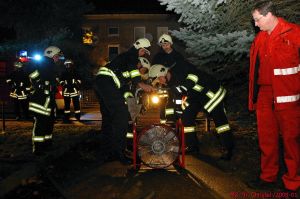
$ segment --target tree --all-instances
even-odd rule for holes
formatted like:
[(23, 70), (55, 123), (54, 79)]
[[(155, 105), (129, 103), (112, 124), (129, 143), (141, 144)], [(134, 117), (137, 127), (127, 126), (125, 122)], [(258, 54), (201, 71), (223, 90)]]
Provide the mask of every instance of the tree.
[[(250, 45), (255, 35), (255, 31), (251, 15), (251, 9), (255, 0), (169, 0), (159, 0), (162, 5), (167, 5), (167, 10), (173, 11), (180, 15), (179, 22), (183, 24), (183, 27), (179, 30), (175, 30), (171, 31), (172, 35), (185, 43), (187, 48), (186, 49), (190, 60), (204, 69), (211, 72), (212, 71), (219, 70), (223, 71), (225, 67), (220, 67), (220, 63), (224, 66), (229, 63), (239, 62), (242, 58), (247, 56), (249, 51)], [(278, 0), (274, 0), (275, 4), (277, 4), (282, 15), (292, 21), (299, 21), (300, 14), (300, 2), (296, 0), (288, 0), (282, 1)], [(223, 73), (223, 75), (232, 75), (227, 73)], [(211, 67), (206, 67), (203, 65), (209, 65)], [(235, 69), (230, 70), (235, 72)]]

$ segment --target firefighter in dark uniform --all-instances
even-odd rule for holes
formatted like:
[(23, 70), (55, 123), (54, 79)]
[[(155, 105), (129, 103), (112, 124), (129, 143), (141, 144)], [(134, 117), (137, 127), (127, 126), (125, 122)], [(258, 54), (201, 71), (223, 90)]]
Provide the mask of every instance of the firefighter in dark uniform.
[[(224, 148), (222, 152), (221, 159), (230, 160), (234, 146), (234, 139), (225, 112), (223, 101), (226, 94), (226, 91), (224, 87), (220, 85), (214, 77), (208, 74), (196, 69), (196, 67), (190, 63), (186, 62), (187, 73), (181, 73), (181, 77), (176, 78), (181, 79), (185, 77), (184, 81), (178, 82), (177, 86), (171, 86), (173, 92), (181, 96), (186, 95), (187, 97), (187, 107), (185, 108), (181, 117), (183, 121), (186, 144), (187, 148), (197, 149), (197, 141), (195, 125), (195, 120), (198, 112), (203, 111), (211, 117), (214, 121), (217, 134), (220, 139), (221, 143)], [(153, 65), (150, 70), (149, 77), (155, 78), (158, 77), (161, 84), (168, 84), (173, 77), (172, 71), (168, 72), (168, 68), (161, 65)]]
[(141, 78), (143, 81), (147, 81), (148, 80), (148, 76), (149, 70), (151, 66), (151, 64), (147, 58), (143, 57), (139, 57), (138, 59), (139, 61), (137, 67), (141, 76)]
[(21, 118), (21, 108), (23, 112), (25, 119), (29, 119), (28, 103), (28, 99), (27, 99), (29, 91), (31, 86), (30, 81), (23, 68), (23, 63), (19, 62), (15, 62), (14, 65), (14, 71), (10, 74), (8, 79), (6, 80), (7, 84), (11, 87), (9, 96), (13, 99), (15, 116), (16, 116), (16, 120), (20, 120)]
[(128, 108), (125, 102), (126, 97), (133, 96), (128, 89), (129, 82), (140, 87), (147, 92), (151, 92), (154, 87), (142, 83), (140, 74), (137, 68), (138, 61), (138, 57), (143, 56), (147, 53), (150, 54), (149, 50), (150, 44), (149, 40), (142, 38), (137, 40), (129, 50), (119, 55), (104, 67), (100, 67), (95, 80), (95, 89), (98, 99), (99, 97), (100, 108), (102, 116), (102, 132), (110, 143), (111, 151), (111, 158), (115, 158), (124, 164), (129, 164), (130, 160), (125, 156), (126, 142), (126, 138), (129, 116)]
[(80, 87), (81, 81), (78, 75), (75, 71), (74, 66), (74, 64), (72, 60), (69, 59), (64, 62), (65, 68), (66, 66), (66, 71), (63, 72), (60, 78), (60, 84), (63, 88), (63, 92), (62, 94), (64, 98), (64, 106), (65, 104), (64, 111), (64, 122), (68, 123), (69, 121), (71, 112), (70, 107), (71, 100), (72, 100), (74, 108), (75, 117), (79, 122), (80, 120), (80, 114), (81, 116), (80, 109), (80, 103), (79, 99), (80, 95)]
[(43, 60), (38, 64), (34, 66), (30, 72), (29, 76), (31, 80), (33, 87), (34, 91), (33, 91), (29, 101), (29, 110), (32, 111), (34, 118), (34, 124), (32, 133), (33, 153), (37, 155), (41, 155), (51, 146), (52, 142), (52, 135), (54, 124), (54, 114), (56, 105), (55, 102), (55, 97), (57, 81), (57, 71), (56, 64), (58, 64), (63, 57), (62, 51), (58, 47), (54, 46), (50, 46), (44, 50), (44, 55)]
[[(184, 67), (185, 60), (183, 56), (177, 51), (173, 48), (173, 42), (172, 37), (168, 34), (164, 34), (159, 37), (158, 43), (161, 47), (160, 51), (154, 56), (152, 63), (155, 64), (160, 64), (177, 73), (185, 72), (185, 65)], [(161, 103), (162, 105), (160, 111), (160, 123), (165, 123), (171, 121), (175, 122), (176, 118), (172, 113), (175, 111), (177, 115), (181, 115), (182, 114), (181, 105), (181, 99), (177, 99), (175, 95), (173, 93), (169, 93), (169, 97), (164, 99)], [(176, 79), (178, 78), (173, 77), (171, 81), (172, 81), (171, 84), (175, 84), (176, 81), (180, 81)]]

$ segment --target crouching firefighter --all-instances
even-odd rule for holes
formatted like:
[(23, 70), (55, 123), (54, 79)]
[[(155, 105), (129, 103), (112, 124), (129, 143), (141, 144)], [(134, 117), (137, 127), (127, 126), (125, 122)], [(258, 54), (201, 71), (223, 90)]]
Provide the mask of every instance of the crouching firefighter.
[(126, 142), (126, 137), (129, 118), (129, 114), (127, 105), (125, 102), (126, 98), (133, 96), (132, 93), (128, 92), (128, 88), (129, 83), (137, 85), (147, 92), (151, 92), (153, 88), (152, 87), (141, 82), (141, 77), (137, 67), (139, 61), (138, 57), (143, 56), (150, 53), (148, 49), (150, 46), (149, 40), (143, 38), (137, 40), (129, 50), (119, 55), (104, 67), (101, 67), (98, 72), (95, 79), (95, 91), (99, 100), (102, 117), (102, 125), (101, 130), (102, 132), (109, 142), (108, 146), (110, 151), (109, 158), (118, 160), (123, 164), (129, 164), (131, 163), (130, 159), (125, 156)]
[(73, 102), (75, 117), (79, 122), (81, 113), (80, 108), (80, 103), (79, 99), (80, 95), (80, 87), (81, 81), (79, 77), (75, 71), (73, 61), (69, 59), (64, 62), (65, 68), (66, 66), (66, 71), (63, 72), (60, 78), (60, 84), (63, 88), (64, 105), (64, 122), (69, 122), (71, 112), (70, 107), (71, 99)]
[(33, 153), (37, 155), (41, 155), (51, 146), (52, 142), (52, 135), (54, 124), (55, 101), (56, 85), (56, 80), (57, 76), (56, 71), (56, 65), (62, 57), (63, 55), (60, 49), (54, 46), (51, 46), (45, 49), (44, 54), (43, 61), (38, 64), (34, 66), (29, 76), (31, 80), (34, 89), (30, 97), (29, 104), (29, 110), (33, 113), (34, 119), (34, 124), (32, 133)]
[[(230, 160), (234, 146), (234, 140), (224, 109), (223, 101), (226, 91), (212, 76), (196, 69), (196, 67), (186, 61), (186, 68), (188, 68), (184, 81), (179, 81), (177, 85), (171, 87), (172, 92), (177, 95), (183, 96), (187, 96), (186, 107), (183, 111), (181, 118), (184, 126), (185, 139), (187, 152), (198, 150), (198, 147), (195, 124), (195, 120), (198, 112), (203, 111), (213, 119), (216, 127), (216, 131), (223, 147), (221, 158), (222, 159)], [(153, 65), (150, 70), (149, 75), (151, 77), (157, 77), (161, 84), (167, 84), (170, 80), (176, 76), (172, 71), (162, 65)]]

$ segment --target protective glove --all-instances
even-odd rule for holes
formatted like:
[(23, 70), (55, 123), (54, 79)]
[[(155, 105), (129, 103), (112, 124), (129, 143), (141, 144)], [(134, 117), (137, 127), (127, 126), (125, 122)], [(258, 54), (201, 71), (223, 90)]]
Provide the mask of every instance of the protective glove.
[(146, 84), (142, 82), (140, 82), (139, 81), (138, 86), (144, 90), (146, 92), (152, 92), (156, 90), (153, 86)]
[(221, 159), (226, 160), (230, 160), (233, 154), (233, 150), (235, 146), (234, 142), (234, 138), (232, 132), (224, 132), (226, 133), (221, 133), (219, 138), (222, 146), (223, 146), (222, 154), (220, 158)]

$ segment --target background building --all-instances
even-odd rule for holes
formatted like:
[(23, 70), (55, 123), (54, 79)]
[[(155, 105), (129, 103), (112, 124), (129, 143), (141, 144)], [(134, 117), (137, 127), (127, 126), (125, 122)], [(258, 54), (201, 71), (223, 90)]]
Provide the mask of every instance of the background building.
[(127, 50), (131, 47), (135, 40), (146, 37), (152, 42), (151, 53), (153, 55), (159, 50), (159, 46), (157, 45), (158, 39), (163, 33), (167, 33), (171, 29), (178, 29), (179, 26), (176, 20), (176, 16), (168, 14), (99, 14), (97, 15), (86, 15), (86, 21), (83, 27), (84, 36), (82, 41), (89, 45), (94, 46), (91, 57), (100, 65), (102, 65), (106, 62), (111, 60), (119, 54)]

